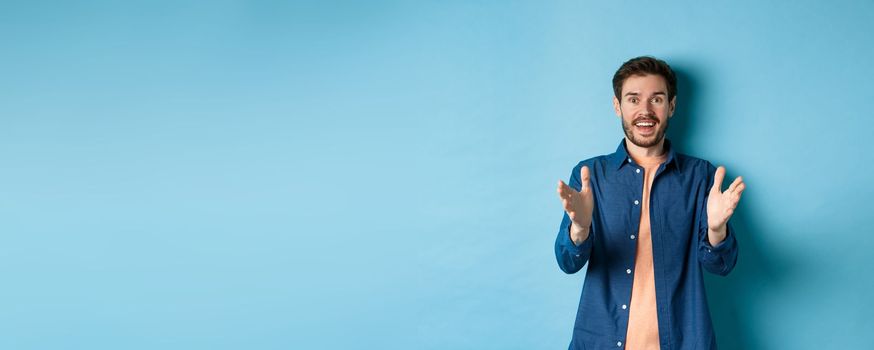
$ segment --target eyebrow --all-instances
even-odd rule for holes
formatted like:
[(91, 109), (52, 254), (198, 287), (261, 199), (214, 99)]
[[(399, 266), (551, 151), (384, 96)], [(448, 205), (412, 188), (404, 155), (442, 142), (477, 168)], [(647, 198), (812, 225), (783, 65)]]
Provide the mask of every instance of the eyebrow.
[[(640, 94), (637, 92), (628, 92), (624, 95), (627, 96), (637, 96)], [(657, 92), (653, 93), (653, 96), (660, 95), (666, 95), (666, 93), (662, 91)]]

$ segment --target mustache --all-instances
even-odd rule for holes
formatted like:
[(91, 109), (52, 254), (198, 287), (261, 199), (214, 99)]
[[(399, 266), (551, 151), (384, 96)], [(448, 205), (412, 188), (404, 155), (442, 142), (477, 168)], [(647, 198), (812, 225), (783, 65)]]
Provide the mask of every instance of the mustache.
[(657, 118), (653, 117), (640, 117), (633, 120), (632, 120), (631, 124), (635, 124), (639, 122), (652, 122), (658, 124), (659, 122), (659, 120)]

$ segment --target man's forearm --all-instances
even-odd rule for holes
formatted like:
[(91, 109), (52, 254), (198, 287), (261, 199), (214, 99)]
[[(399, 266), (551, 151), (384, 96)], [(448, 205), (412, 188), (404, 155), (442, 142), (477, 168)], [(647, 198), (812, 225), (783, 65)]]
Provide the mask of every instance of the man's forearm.
[(722, 225), (720, 228), (715, 230), (711, 228), (708, 228), (708, 239), (711, 246), (714, 247), (720, 243), (724, 240), (727, 234), (727, 225)]
[(588, 225), (584, 227), (576, 224), (577, 223), (572, 223), (570, 230), (570, 237), (573, 243), (578, 246), (585, 242), (588, 237), (590, 233), (590, 230)]

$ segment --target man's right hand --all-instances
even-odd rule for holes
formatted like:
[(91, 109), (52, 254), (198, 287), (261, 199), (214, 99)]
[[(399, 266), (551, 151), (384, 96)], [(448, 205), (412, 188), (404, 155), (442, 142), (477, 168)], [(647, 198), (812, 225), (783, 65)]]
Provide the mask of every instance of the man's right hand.
[(592, 220), (592, 214), (594, 206), (594, 199), (590, 184), (590, 178), (588, 166), (582, 166), (580, 175), (581, 185), (581, 190), (578, 192), (559, 179), (557, 192), (562, 202), (564, 209), (569, 216), (572, 222), (570, 230), (570, 239), (577, 245), (582, 244), (589, 236), (589, 230)]

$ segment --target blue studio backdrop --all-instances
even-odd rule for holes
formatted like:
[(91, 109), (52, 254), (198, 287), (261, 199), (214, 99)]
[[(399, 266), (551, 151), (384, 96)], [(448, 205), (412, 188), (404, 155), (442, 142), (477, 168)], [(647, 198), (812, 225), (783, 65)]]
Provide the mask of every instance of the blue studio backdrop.
[(0, 2), (0, 294), (0, 349), (564, 349), (569, 342), (585, 272), (567, 276), (558, 269), (552, 248), (562, 213), (554, 188), (579, 160), (613, 151), (623, 134), (612, 108), (611, 76), (623, 61), (643, 54), (668, 60), (679, 76), (678, 109), (668, 133), (680, 151), (727, 166), (729, 178), (743, 175), (748, 187), (733, 220), (740, 246), (739, 264), (728, 277), (707, 276), (708, 297), (721, 349), (874, 348), (871, 205), (874, 162), (869, 129), (873, 104), (874, 4), (870, 1), (438, 1), (4, 1)]

